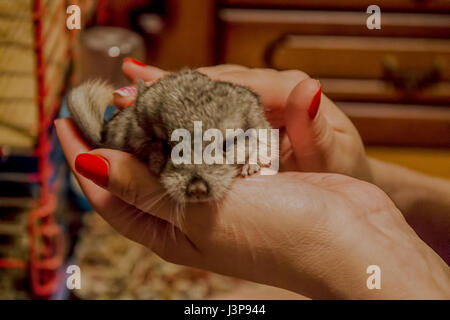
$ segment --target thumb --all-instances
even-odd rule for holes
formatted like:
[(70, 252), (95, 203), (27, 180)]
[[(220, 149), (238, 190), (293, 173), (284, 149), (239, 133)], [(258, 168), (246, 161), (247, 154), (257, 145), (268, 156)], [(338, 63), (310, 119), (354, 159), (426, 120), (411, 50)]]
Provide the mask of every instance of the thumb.
[(333, 138), (333, 130), (323, 114), (320, 110), (321, 98), (322, 95), (320, 82), (313, 79), (305, 79), (297, 84), (289, 95), (285, 112), (285, 123), (286, 129), (293, 151), (297, 165), (301, 170), (318, 172), (325, 167), (325, 154), (326, 150), (325, 146), (331, 145)]
[[(171, 201), (166, 197), (166, 193), (156, 177), (152, 176), (147, 166), (132, 155), (121, 151), (109, 149), (95, 149), (77, 155), (74, 164), (75, 171), (80, 175), (90, 180), (129, 206), (123, 207), (111, 208), (111, 212), (100, 212), (110, 224), (127, 237), (150, 248), (164, 259), (174, 263), (183, 264), (193, 264), (202, 258), (193, 239), (189, 238), (188, 223), (180, 211), (175, 210)], [(95, 194), (89, 197), (95, 201)]]
[[(191, 241), (175, 226), (169, 224), (163, 209), (151, 210), (159, 213), (159, 217), (140, 210), (128, 202), (135, 203), (139, 201), (141, 205), (146, 205), (139, 200), (143, 196), (138, 194), (132, 183), (136, 183), (137, 189), (144, 181), (129, 180), (129, 171), (125, 172), (126, 179), (121, 180), (117, 177), (120, 167), (129, 168), (130, 162), (123, 163), (130, 155), (115, 150), (99, 149), (91, 151), (78, 134), (75, 126), (70, 119), (57, 119), (55, 123), (57, 134), (69, 165), (73, 169), (82, 189), (94, 209), (113, 227), (128, 238), (132, 240), (147, 246), (164, 259), (170, 261), (183, 258), (177, 256), (195, 254), (196, 250), (192, 248)], [(135, 158), (131, 160), (131, 170), (140, 170), (140, 165)], [(158, 185), (154, 182), (155, 178), (151, 177), (152, 181), (147, 182), (153, 190), (157, 191)], [(123, 198), (131, 201), (124, 201), (103, 186), (107, 185)], [(123, 184), (128, 182), (128, 186), (118, 185), (120, 180)], [(171, 229), (172, 237), (168, 236)], [(141, 170), (138, 175), (142, 176)]]
[(147, 65), (135, 59), (129, 58), (124, 58), (122, 66), (122, 70), (126, 77), (128, 77), (134, 83), (137, 79), (141, 79), (147, 82), (153, 82), (169, 73), (163, 70), (156, 67)]
[(115, 196), (131, 206), (136, 208), (144, 212), (148, 212), (157, 217), (175, 225), (173, 218), (170, 214), (172, 210), (171, 209), (165, 198), (165, 193), (157, 178), (152, 175), (146, 165), (130, 154), (121, 151), (109, 149), (95, 149), (88, 152), (77, 154), (74, 166), (77, 173), (92, 181), (96, 184), (107, 190)]
[[(148, 85), (165, 76), (168, 72), (153, 66), (146, 65), (138, 60), (130, 58), (125, 58), (122, 65), (122, 70), (125, 76), (129, 79), (134, 83), (139, 79), (144, 80)], [(114, 104), (120, 109), (128, 107), (134, 104), (136, 98), (137, 90), (135, 84), (118, 89), (114, 93)]]

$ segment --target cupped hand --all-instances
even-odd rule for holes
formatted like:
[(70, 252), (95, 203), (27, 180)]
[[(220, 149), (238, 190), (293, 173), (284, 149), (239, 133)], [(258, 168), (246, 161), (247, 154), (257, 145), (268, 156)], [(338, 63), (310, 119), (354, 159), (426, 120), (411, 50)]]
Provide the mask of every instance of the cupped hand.
[[(361, 138), (355, 127), (344, 113), (329, 99), (322, 93), (320, 84), (317, 80), (311, 79), (303, 72), (294, 70), (282, 71), (277, 71), (270, 69), (250, 69), (245, 67), (233, 65), (221, 65), (217, 66), (200, 68), (197, 70), (214, 79), (243, 85), (252, 89), (260, 95), (265, 111), (266, 116), (274, 128), (281, 128), (280, 151), (280, 170), (285, 171), (324, 172), (345, 174), (360, 179), (371, 182), (372, 176)], [(142, 79), (150, 83), (155, 81), (169, 73), (157, 68), (136, 63), (131, 59), (125, 59), (122, 69), (126, 76), (134, 83), (137, 79)], [(122, 108), (132, 105), (135, 99), (136, 90), (132, 86), (116, 91), (115, 102), (118, 107)]]
[[(239, 177), (233, 182), (231, 190), (223, 201), (214, 205), (194, 204), (179, 209), (165, 197), (161, 186), (155, 177), (151, 175), (146, 165), (127, 153), (106, 149), (90, 150), (78, 134), (70, 119), (56, 120), (57, 132), (66, 157), (90, 203), (114, 228), (127, 237), (148, 247), (163, 258), (174, 263), (197, 267), (287, 289), (315, 298), (435, 298), (448, 297), (449, 277), (448, 266), (418, 238), (386, 195), (374, 185), (342, 175), (310, 173), (287, 172), (272, 176), (257, 176), (244, 179)], [(370, 264), (379, 266), (382, 273), (382, 290), (368, 290), (366, 283), (368, 275), (365, 271)]]

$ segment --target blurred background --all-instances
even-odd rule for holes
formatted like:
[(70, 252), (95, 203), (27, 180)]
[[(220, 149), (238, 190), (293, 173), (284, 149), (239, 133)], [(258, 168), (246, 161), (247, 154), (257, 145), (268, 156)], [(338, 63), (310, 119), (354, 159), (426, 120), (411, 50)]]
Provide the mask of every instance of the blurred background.
[[(172, 70), (225, 63), (276, 69), (299, 69), (320, 80), (325, 94), (347, 113), (361, 134), (370, 156), (397, 163), (428, 174), (450, 178), (450, 0), (130, 0), (0, 0), (0, 299), (36, 298), (55, 299), (196, 299), (226, 297), (261, 298), (265, 288), (238, 280), (164, 262), (150, 252), (116, 234), (91, 209), (68, 170), (53, 129), (53, 119), (67, 116), (64, 97), (70, 87), (88, 79), (101, 77), (119, 87), (128, 83), (121, 73), (122, 58), (132, 57), (161, 68)], [(81, 268), (82, 288), (71, 291), (66, 286), (66, 267), (73, 264)], [(381, 8), (381, 29), (368, 29), (366, 8), (374, 3)], [(80, 7), (81, 29), (68, 30), (67, 21), (75, 12), (66, 10), (71, 4)], [(272, 297), (295, 298), (286, 292), (274, 291)]]

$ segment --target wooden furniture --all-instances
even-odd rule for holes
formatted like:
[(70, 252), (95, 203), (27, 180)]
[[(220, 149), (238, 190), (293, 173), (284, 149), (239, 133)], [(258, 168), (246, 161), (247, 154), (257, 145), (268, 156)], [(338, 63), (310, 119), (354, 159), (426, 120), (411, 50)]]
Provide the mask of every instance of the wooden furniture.
[(382, 0), (377, 2), (381, 10), (381, 29), (369, 30), (366, 25), (367, 14), (366, 9), (374, 1), (358, 0), (233, 0), (208, 1), (168, 0), (166, 4), (166, 27), (161, 34), (158, 54), (153, 63), (166, 68), (192, 67), (222, 63), (231, 63), (254, 67), (285, 69), (299, 69), (320, 80), (323, 86), (323, 91), (341, 107), (352, 119), (368, 145), (436, 147), (450, 147), (450, 0)]

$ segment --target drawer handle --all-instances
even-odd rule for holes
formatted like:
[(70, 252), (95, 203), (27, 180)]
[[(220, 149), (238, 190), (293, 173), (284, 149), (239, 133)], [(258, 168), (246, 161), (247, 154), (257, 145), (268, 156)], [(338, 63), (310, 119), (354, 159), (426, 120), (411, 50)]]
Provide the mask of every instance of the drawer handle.
[(396, 88), (407, 91), (412, 91), (428, 87), (435, 83), (439, 82), (442, 79), (442, 75), (445, 68), (445, 60), (438, 56), (434, 61), (432, 65), (428, 70), (400, 69), (398, 59), (392, 55), (387, 55), (383, 61), (383, 79), (386, 81), (391, 83)]
[[(443, 78), (443, 74), (447, 67), (445, 59), (439, 56), (436, 58), (430, 68), (426, 70), (408, 69), (400, 69), (398, 59), (393, 55), (389, 54), (384, 57), (382, 64), (382, 69), (383, 79), (387, 82), (391, 83), (395, 88), (406, 91), (413, 91), (426, 88), (438, 82)], [(274, 62), (274, 56), (278, 49), (286, 45), (292, 35), (293, 34), (286, 33), (277, 38), (268, 45), (264, 53), (264, 60), (266, 67), (277, 69)]]

